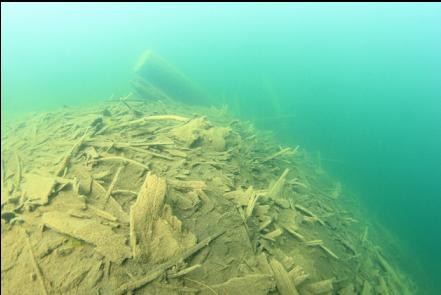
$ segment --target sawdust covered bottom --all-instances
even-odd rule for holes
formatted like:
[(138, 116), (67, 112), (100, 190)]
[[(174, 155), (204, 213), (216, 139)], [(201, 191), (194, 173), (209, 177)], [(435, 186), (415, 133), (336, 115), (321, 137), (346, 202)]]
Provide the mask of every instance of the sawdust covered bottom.
[(235, 120), (225, 109), (195, 107), (158, 101), (147, 102), (132, 96), (123, 100), (108, 101), (87, 107), (64, 108), (50, 113), (37, 113), (24, 119), (7, 122), (2, 126), (1, 165), (1, 291), (5, 294), (339, 294), (413, 294), (416, 288), (387, 255), (388, 243), (383, 239), (375, 239), (375, 231), (357, 209), (356, 201), (347, 196), (340, 184), (327, 177), (309, 154), (299, 147), (280, 147), (270, 134), (256, 130), (251, 123)]

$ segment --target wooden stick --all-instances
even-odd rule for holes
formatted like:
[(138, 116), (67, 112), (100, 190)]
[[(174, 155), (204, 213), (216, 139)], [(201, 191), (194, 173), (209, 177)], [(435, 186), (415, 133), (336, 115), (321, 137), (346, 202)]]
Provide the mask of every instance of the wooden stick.
[(322, 240), (314, 240), (306, 242), (305, 243), (306, 245), (311, 246), (316, 246), (320, 248), (326, 252), (331, 256), (336, 259), (339, 260), (339, 257), (337, 255), (324, 245)]
[(136, 196), (138, 195), (138, 192), (133, 191), (129, 190), (125, 190), (121, 189), (119, 190), (114, 190), (113, 193), (116, 194), (132, 194)]
[(268, 196), (273, 199), (275, 199), (280, 198), (279, 194), (282, 192), (289, 169), (285, 169), (281, 176), (278, 179), (269, 189), (268, 192)]
[(185, 278), (185, 279), (198, 284), (210, 290), (213, 294), (218, 295), (218, 293), (211, 287), (201, 282), (187, 278)]
[(102, 185), (103, 184), (100, 184), (97, 180), (93, 179), (92, 178), (92, 182), (96, 184), (105, 194), (107, 191)]
[(320, 249), (321, 248), (331, 256), (336, 259), (339, 260), (339, 257), (337, 255), (324, 245), (319, 245)]
[(211, 165), (215, 167), (219, 167), (226, 166), (228, 165), (225, 163), (218, 162), (214, 161), (194, 161), (196, 162), (192, 162), (191, 167), (193, 167), (197, 165), (201, 165), (205, 164), (207, 165)]
[(168, 184), (173, 187), (178, 189), (201, 190), (206, 188), (206, 184), (204, 181), (196, 180), (190, 180), (186, 181), (173, 179), (167, 179), (167, 184)]
[(132, 150), (150, 155), (154, 157), (161, 158), (172, 161), (176, 160), (175, 159), (171, 157), (154, 152), (140, 148), (136, 147), (130, 147), (128, 148)]
[(322, 220), (316, 215), (306, 208), (300, 205), (296, 204), (295, 207), (297, 209), (303, 213), (307, 215), (316, 219), (320, 224), (324, 226), (325, 224), (323, 220)]
[(56, 172), (56, 176), (62, 176), (63, 173), (65, 169), (69, 163), (74, 154), (76, 150), (76, 149), (80, 147), (84, 141), (87, 135), (88, 131), (89, 128), (87, 128), (83, 135), (72, 147), (66, 154), (61, 162), (59, 167)]
[(366, 225), (363, 233), (361, 237), (361, 242), (363, 246), (366, 243), (368, 235), (368, 231), (369, 227), (367, 226)]
[(151, 271), (144, 276), (138, 279), (133, 280), (126, 283), (121, 286), (116, 290), (116, 294), (123, 294), (130, 291), (137, 289), (149, 283), (157, 278), (167, 270), (173, 266), (180, 261), (182, 261), (197, 252), (201, 249), (209, 245), (209, 243), (226, 232), (223, 230), (203, 240), (183, 253), (181, 256), (173, 258), (166, 262), (157, 266)]
[(141, 163), (134, 160), (129, 159), (121, 156), (109, 156), (111, 157), (106, 157), (98, 159), (93, 159), (88, 162), (92, 162), (108, 161), (117, 160), (124, 161), (134, 164), (147, 170), (151, 169), (149, 167)]
[(259, 224), (259, 231), (261, 231), (271, 224), (272, 223), (272, 219), (273, 218), (269, 217), (268, 218)]
[(22, 178), (22, 166), (21, 159), (18, 154), (19, 153), (15, 153), (16, 158), (17, 162), (17, 168), (16, 183), (15, 185), (17, 189), (20, 187), (20, 183)]
[(399, 282), (400, 281), (398, 276), (394, 269), (393, 268), (387, 261), (379, 252), (377, 249), (375, 252), (379, 263), (384, 270), (385, 271), (391, 275), (392, 279), (393, 279), (397, 282)]
[(260, 195), (256, 194), (253, 190), (252, 186), (250, 187), (249, 187), (245, 193), (246, 194), (249, 196), (249, 199), (245, 213), (245, 220), (249, 220), (247, 219), (250, 218), (253, 212), (255, 206)]
[(276, 238), (280, 236), (283, 232), (280, 228), (278, 228), (273, 231), (263, 235), (261, 235), (263, 239), (264, 238), (268, 240), (275, 241)]
[(127, 107), (129, 111), (136, 115), (141, 114), (142, 114), (142, 113), (132, 108), (126, 101), (130, 96), (132, 96), (133, 93), (131, 92), (127, 95), (128, 96), (122, 97), (119, 99), (121, 103), (122, 103)]
[(290, 226), (284, 224), (280, 224), (283, 228), (295, 237), (301, 241), (304, 242), (305, 240), (304, 236), (296, 231), (295, 229)]
[(45, 284), (43, 275), (41, 270), (36, 259), (34, 254), (28, 237), (25, 231), (23, 229), (22, 231), (23, 235), (25, 239), (26, 243), (27, 246), (31, 257), (31, 261), (33, 266), (36, 273), (42, 289), (42, 292), (46, 295), (48, 294), (48, 292)]
[(105, 202), (107, 202), (117, 181), (119, 177), (119, 175), (123, 168), (123, 166), (122, 166), (120, 167), (119, 167), (108, 189), (104, 197)]
[(116, 201), (111, 195), (108, 200), (107, 205), (110, 205), (114, 209), (118, 211), (119, 217), (118, 219), (122, 222), (128, 224), (130, 219), (129, 216), (124, 210), (118, 201)]
[(166, 276), (169, 278), (175, 278), (186, 275), (187, 274), (201, 267), (203, 265), (199, 264), (195, 264), (197, 265), (194, 265), (179, 271), (175, 273), (169, 274)]
[(6, 184), (6, 172), (4, 163), (3, 158), (0, 160), (1, 164), (1, 189), (2, 193), (7, 191)]
[(300, 146), (296, 146), (296, 147), (293, 151), (290, 147), (282, 149), (274, 154), (263, 159), (262, 162), (263, 163), (267, 162), (281, 156), (286, 155), (290, 155), (295, 154), (299, 147)]
[(90, 146), (91, 146), (107, 148), (111, 147), (120, 148), (138, 147), (142, 147), (166, 145), (171, 145), (175, 144), (171, 141), (167, 142), (147, 142), (143, 143), (143, 142), (132, 143), (118, 142), (114, 142), (110, 140), (104, 140), (100, 141), (96, 140), (89, 140), (84, 143)]
[(324, 242), (321, 240), (313, 240), (305, 242), (306, 245), (311, 246), (317, 246), (322, 244)]
[(115, 222), (119, 220), (111, 214), (94, 206), (89, 204), (88, 206), (87, 204), (87, 208), (90, 209), (98, 216), (113, 222)]
[(133, 92), (131, 92), (129, 93), (125, 96), (120, 98), (120, 101), (124, 101), (129, 100), (127, 99), (133, 95)]

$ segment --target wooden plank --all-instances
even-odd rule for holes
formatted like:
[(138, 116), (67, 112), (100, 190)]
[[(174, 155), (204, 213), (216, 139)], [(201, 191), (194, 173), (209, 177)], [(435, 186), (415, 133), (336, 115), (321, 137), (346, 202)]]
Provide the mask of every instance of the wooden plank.
[(295, 287), (294, 284), (289, 275), (281, 263), (275, 259), (271, 259), (270, 263), (276, 282), (277, 289), (281, 295), (299, 295), (299, 293)]
[[(150, 50), (143, 53), (135, 67), (135, 71), (138, 75), (138, 79), (141, 78), (146, 82), (145, 84), (150, 85), (157, 89), (166, 96), (175, 100), (190, 104), (210, 104), (211, 99), (192, 81), (175, 67), (157, 54)], [(152, 91), (145, 87), (142, 88), (136, 87), (137, 92), (142, 94), (147, 90)], [(150, 93), (146, 93), (146, 97), (152, 96)]]
[(50, 228), (58, 232), (72, 237), (94, 245), (96, 246), (96, 251), (105, 256), (113, 262), (121, 263), (125, 259), (131, 256), (129, 247), (125, 245), (125, 239), (122, 235), (114, 233), (111, 228), (100, 223), (99, 221), (90, 219), (79, 219), (71, 216), (67, 213), (58, 212), (47, 212), (42, 217), (43, 223)]
[(164, 201), (166, 189), (166, 184), (165, 179), (159, 177), (153, 174), (149, 173), (146, 178), (141, 188), (136, 201), (131, 207), (130, 212), (130, 241), (133, 257), (137, 258), (144, 254), (148, 254), (149, 249), (149, 245), (152, 240), (153, 228), (153, 222), (161, 217)]

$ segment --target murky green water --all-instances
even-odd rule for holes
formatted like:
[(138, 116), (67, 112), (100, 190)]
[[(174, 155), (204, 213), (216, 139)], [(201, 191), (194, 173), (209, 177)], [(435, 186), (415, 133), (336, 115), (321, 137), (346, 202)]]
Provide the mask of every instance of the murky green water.
[(405, 264), (427, 287), (427, 295), (441, 292), (437, 279), (441, 273), (441, 213), (441, 87), (439, 70), (441, 66), (441, 4), (428, 4), (55, 4), (1, 4), (1, 112), (3, 118), (33, 111), (53, 109), (63, 105), (77, 105), (124, 95), (129, 92), (135, 62), (144, 49), (151, 48), (179, 67), (222, 103), (228, 104), (231, 110), (241, 117), (254, 120), (259, 127), (273, 130), (284, 144), (298, 144), (311, 151), (320, 152), (322, 165), (352, 191), (359, 195), (371, 215), (398, 235), (409, 257), (403, 257)]

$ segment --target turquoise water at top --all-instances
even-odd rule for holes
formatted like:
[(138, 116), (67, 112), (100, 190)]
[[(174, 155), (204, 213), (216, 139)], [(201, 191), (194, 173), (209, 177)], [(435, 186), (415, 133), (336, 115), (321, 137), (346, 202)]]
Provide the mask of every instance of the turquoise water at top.
[(441, 272), (441, 3), (353, 4), (242, 4), (135, 4), (1, 4), (1, 112), (3, 117), (39, 110), (49, 110), (62, 105), (77, 105), (125, 95), (130, 91), (130, 81), (137, 58), (147, 48), (153, 49), (185, 72), (222, 103), (226, 103), (240, 117), (254, 120), (259, 127), (273, 130), (283, 144), (298, 144), (310, 151), (320, 151), (324, 167), (361, 198), (369, 212), (398, 235), (402, 244), (414, 256), (408, 260), (420, 262), (429, 294), (441, 294), (438, 278)]

